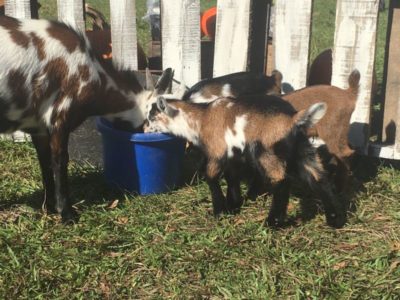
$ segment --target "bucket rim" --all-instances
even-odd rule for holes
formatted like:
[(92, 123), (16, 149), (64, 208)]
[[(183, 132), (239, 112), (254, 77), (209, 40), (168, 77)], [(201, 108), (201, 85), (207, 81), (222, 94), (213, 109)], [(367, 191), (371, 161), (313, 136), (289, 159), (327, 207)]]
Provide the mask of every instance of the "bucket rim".
[(164, 141), (175, 140), (180, 140), (180, 138), (174, 136), (169, 134), (161, 133), (133, 133), (121, 130), (116, 129), (111, 126), (110, 122), (105, 119), (101, 117), (96, 117), (96, 126), (98, 131), (103, 134), (108, 134), (120, 140), (135, 142), (147, 142), (147, 143)]

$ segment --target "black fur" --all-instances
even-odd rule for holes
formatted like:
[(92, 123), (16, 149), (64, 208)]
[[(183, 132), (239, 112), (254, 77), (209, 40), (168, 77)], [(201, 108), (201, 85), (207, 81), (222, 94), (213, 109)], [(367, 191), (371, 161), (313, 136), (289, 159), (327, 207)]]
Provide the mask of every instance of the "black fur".
[(190, 99), (191, 96), (197, 92), (201, 91), (206, 85), (213, 84), (217, 84), (222, 86), (226, 84), (230, 84), (232, 92), (234, 96), (239, 96), (259, 94), (265, 94), (268, 90), (269, 87), (275, 83), (274, 77), (269, 77), (261, 73), (243, 72), (238, 72), (223, 76), (212, 78), (205, 79), (197, 83), (188, 90), (181, 99), (186, 101)]

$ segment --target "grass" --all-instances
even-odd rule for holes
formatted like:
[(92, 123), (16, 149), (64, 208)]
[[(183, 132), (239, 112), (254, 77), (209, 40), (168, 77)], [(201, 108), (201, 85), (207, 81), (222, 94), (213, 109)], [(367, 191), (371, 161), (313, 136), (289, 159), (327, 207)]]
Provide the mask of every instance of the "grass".
[[(310, 222), (300, 222), (281, 230), (272, 230), (261, 226), (270, 204), (270, 197), (261, 197), (254, 202), (246, 202), (241, 214), (216, 220), (210, 214), (211, 206), (209, 193), (206, 184), (189, 170), (185, 177), (188, 184), (168, 194), (141, 197), (128, 194), (122, 195), (107, 188), (100, 170), (90, 166), (71, 163), (70, 170), (71, 196), (80, 215), (80, 222), (72, 226), (62, 226), (58, 215), (47, 215), (41, 211), (41, 179), (35, 152), (30, 143), (0, 142), (0, 299), (196, 299), (400, 299), (400, 175), (399, 164), (364, 158), (359, 158), (355, 165), (356, 178), (353, 184), (353, 209), (349, 214), (348, 224), (342, 229), (334, 230), (326, 226), (324, 218), (320, 213)], [(320, 10), (320, 19), (313, 17), (316, 23), (325, 20), (323, 8), (332, 13), (332, 1), (315, 1), (314, 15)], [(299, 193), (291, 198), (289, 213), (295, 219), (299, 208)], [(328, 34), (321, 30), (321, 45), (315, 44), (316, 52), (330, 45)], [(50, 17), (54, 1), (42, 1), (44, 15), (47, 10)], [(91, 1), (100, 6), (107, 1)]]

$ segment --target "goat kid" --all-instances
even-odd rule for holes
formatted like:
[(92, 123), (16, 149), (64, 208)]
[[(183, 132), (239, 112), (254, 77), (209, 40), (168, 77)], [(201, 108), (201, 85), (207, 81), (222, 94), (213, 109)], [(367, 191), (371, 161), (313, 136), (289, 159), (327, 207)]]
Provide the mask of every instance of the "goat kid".
[(21, 20), (2, 16), (0, 22), (0, 132), (9, 133), (19, 129), (30, 134), (37, 152), (42, 174), (45, 196), (44, 202), (47, 207), (60, 213), (64, 222), (75, 221), (77, 216), (73, 209), (69, 198), (67, 173), (68, 155), (68, 135), (89, 116), (102, 115), (112, 123), (134, 131), (141, 128), (145, 119), (146, 106), (152, 97), (162, 93), (168, 87), (172, 70), (166, 70), (153, 91), (144, 90), (131, 71), (116, 71), (111, 64), (106, 64), (94, 55), (90, 44), (84, 35), (61, 23), (44, 20)]
[[(198, 104), (177, 100), (167, 100), (161, 96), (152, 105), (148, 114), (149, 126), (147, 130), (151, 132), (164, 132), (185, 138), (200, 148), (207, 158), (206, 173), (206, 179), (211, 191), (214, 215), (218, 215), (225, 212), (237, 211), (243, 203), (240, 186), (240, 180), (237, 167), (243, 164), (255, 166), (265, 180), (269, 180), (273, 187), (273, 202), (265, 224), (271, 226), (282, 226), (285, 221), (287, 206), (289, 198), (289, 190), (292, 178), (298, 178), (307, 183), (320, 197), (324, 205), (327, 222), (330, 226), (337, 228), (344, 226), (346, 218), (342, 204), (337, 201), (332, 191), (331, 185), (324, 173), (322, 165), (318, 158), (316, 151), (310, 144), (306, 135), (306, 130), (320, 120), (326, 112), (326, 104), (318, 103), (305, 110), (298, 112), (288, 103), (277, 97), (269, 96), (261, 101), (232, 101), (232, 99), (222, 97), (209, 104)], [(225, 199), (220, 186), (218, 177), (223, 173), (227, 182), (227, 193)]]
[(260, 73), (244, 72), (239, 72), (213, 78), (205, 79), (199, 82), (193, 86), (183, 95), (182, 100), (194, 103), (209, 103), (220, 97), (233, 97), (257, 94), (280, 94), (281, 88), (282, 75), (278, 70), (273, 71), (271, 77)]
[[(342, 89), (328, 85), (320, 85), (304, 88), (281, 96), (284, 100), (289, 102), (297, 111), (305, 109), (316, 103), (322, 101), (326, 103), (328, 107), (325, 116), (313, 127), (308, 130), (308, 135), (312, 140), (314, 145), (319, 148), (319, 152), (323, 158), (324, 164), (335, 181), (336, 187), (339, 192), (343, 192), (347, 189), (348, 176), (350, 172), (349, 161), (355, 151), (350, 148), (348, 138), (350, 119), (355, 107), (359, 87), (360, 73), (355, 69), (348, 77), (349, 89)], [(210, 103), (217, 97), (221, 97), (225, 96), (223, 90), (230, 91), (230, 96), (248, 101), (252, 99), (260, 99), (260, 97), (241, 97), (245, 95), (256, 95), (265, 94), (266, 89), (279, 94), (282, 80), (282, 74), (278, 71), (274, 71), (268, 81), (273, 83), (273, 90), (267, 85), (263, 88), (252, 86), (249, 84), (255, 75), (248, 72), (241, 72), (239, 76), (232, 74), (220, 77), (204, 80), (195, 85), (187, 91), (183, 99), (193, 103)], [(250, 198), (254, 198), (263, 191), (257, 191), (257, 187), (253, 185), (249, 191)], [(210, 94), (209, 89), (214, 89), (213, 97), (206, 97)], [(260, 73), (259, 78), (265, 76)]]

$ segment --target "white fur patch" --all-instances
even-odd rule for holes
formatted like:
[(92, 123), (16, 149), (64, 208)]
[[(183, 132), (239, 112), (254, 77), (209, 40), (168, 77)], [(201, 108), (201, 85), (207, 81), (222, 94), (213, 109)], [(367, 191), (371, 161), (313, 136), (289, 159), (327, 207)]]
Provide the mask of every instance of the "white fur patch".
[(220, 97), (216, 95), (210, 95), (212, 96), (208, 98), (203, 96), (204, 95), (200, 92), (196, 92), (190, 96), (189, 102), (196, 103), (208, 103), (212, 102), (218, 98)]
[(231, 87), (230, 84), (227, 84), (223, 85), (222, 89), (221, 94), (223, 97), (228, 97), (233, 96), (231, 91)]
[(314, 148), (317, 148), (321, 146), (326, 144), (325, 141), (318, 137), (311, 137), (310, 136), (309, 141)]
[(225, 133), (225, 140), (227, 147), (227, 153), (228, 157), (233, 157), (233, 149), (236, 148), (241, 150), (242, 151), (244, 150), (246, 142), (245, 134), (244, 131), (247, 124), (247, 115), (243, 115), (241, 116), (237, 116), (235, 120), (233, 131), (229, 128), (228, 127)]
[[(194, 120), (187, 114), (183, 111), (179, 109), (179, 113), (172, 120), (171, 118), (167, 128), (168, 132), (163, 131), (166, 133), (170, 133), (177, 136), (182, 137), (191, 142), (195, 145), (199, 145), (199, 132), (200, 126), (198, 122)], [(176, 108), (171, 105), (172, 108), (176, 109)]]
[(62, 101), (58, 107), (58, 112), (67, 111), (68, 111), (71, 105), (73, 99), (70, 97), (64, 97)]

